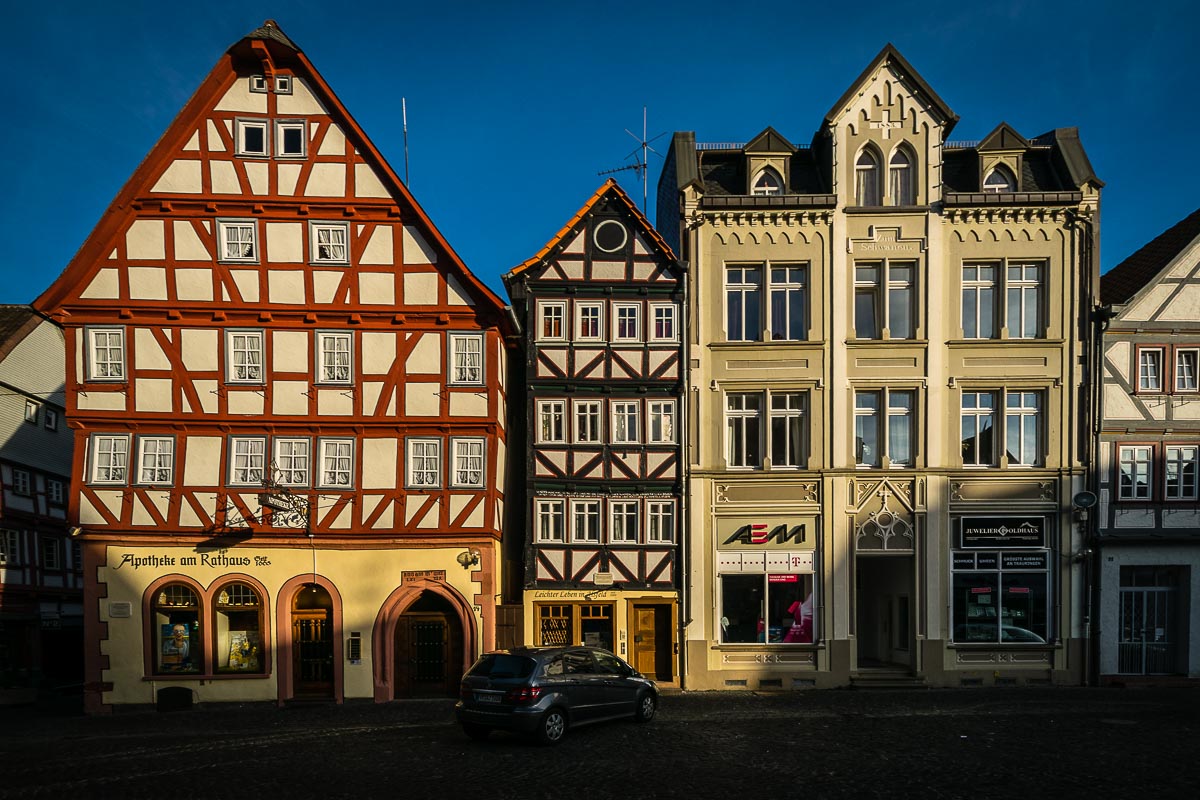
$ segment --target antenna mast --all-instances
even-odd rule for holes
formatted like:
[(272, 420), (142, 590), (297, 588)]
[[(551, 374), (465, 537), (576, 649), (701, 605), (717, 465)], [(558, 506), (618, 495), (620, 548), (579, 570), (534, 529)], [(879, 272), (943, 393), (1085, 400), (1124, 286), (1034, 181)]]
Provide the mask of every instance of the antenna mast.
[(405, 185), (409, 186), (409, 159), (407, 129), (406, 99), (402, 97), (402, 121), (404, 149), (405, 173)]
[[(625, 132), (640, 143), (626, 158), (634, 157), (634, 163), (620, 167), (601, 171), (596, 174), (602, 176), (628, 170), (634, 170), (636, 175), (643, 182), (643, 200), (642, 213), (647, 214), (648, 186), (648, 154), (652, 152), (661, 156), (650, 144), (665, 134), (665, 131), (647, 140), (647, 107), (643, 105), (643, 129), (641, 137), (626, 128)], [(640, 149), (640, 160), (636, 157)]]

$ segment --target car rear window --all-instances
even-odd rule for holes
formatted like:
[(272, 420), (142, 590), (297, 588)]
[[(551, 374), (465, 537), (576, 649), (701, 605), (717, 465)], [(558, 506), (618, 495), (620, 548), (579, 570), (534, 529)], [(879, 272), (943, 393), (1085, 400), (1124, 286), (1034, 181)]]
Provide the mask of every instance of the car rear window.
[(531, 658), (506, 654), (486, 654), (480, 658), (470, 670), (468, 674), (472, 676), (483, 676), (491, 678), (526, 678), (530, 676), (535, 668), (536, 662)]

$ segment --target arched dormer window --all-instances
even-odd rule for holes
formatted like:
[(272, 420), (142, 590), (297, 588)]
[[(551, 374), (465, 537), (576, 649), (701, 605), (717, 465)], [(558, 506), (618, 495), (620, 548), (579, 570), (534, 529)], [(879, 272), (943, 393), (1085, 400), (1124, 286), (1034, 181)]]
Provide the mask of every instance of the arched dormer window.
[(908, 150), (903, 147), (898, 147), (891, 157), (889, 164), (889, 192), (892, 206), (910, 206), (916, 204), (915, 160)]
[(1012, 171), (1004, 165), (1000, 164), (994, 167), (985, 177), (983, 191), (987, 193), (1010, 193), (1016, 191), (1016, 179)]
[(751, 188), (753, 195), (778, 195), (783, 193), (783, 183), (779, 174), (773, 168), (767, 167), (762, 169), (754, 181)]
[(861, 153), (856, 162), (856, 168), (855, 201), (857, 206), (877, 206), (881, 204), (880, 189), (880, 162), (878, 157), (872, 149), (866, 147)]

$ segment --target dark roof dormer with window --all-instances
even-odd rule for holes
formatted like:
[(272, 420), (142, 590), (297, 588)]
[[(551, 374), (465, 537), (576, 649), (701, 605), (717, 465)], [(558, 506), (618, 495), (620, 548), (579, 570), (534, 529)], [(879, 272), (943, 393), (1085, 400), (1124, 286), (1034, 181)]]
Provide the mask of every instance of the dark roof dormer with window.
[(820, 207), (832, 207), (835, 198), (828, 192), (828, 181), (816, 163), (813, 150), (808, 146), (796, 146), (772, 127), (768, 127), (744, 144), (696, 144), (677, 138), (672, 142), (672, 151), (680, 155), (689, 144), (693, 152), (688, 155), (699, 160), (696, 178), (702, 188), (701, 207), (716, 209), (780, 209)]

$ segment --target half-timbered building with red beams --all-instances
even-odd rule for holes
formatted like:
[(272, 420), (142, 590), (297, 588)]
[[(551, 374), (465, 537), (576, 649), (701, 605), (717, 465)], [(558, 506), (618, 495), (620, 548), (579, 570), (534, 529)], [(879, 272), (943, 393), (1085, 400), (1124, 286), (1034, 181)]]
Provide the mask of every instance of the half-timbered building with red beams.
[(270, 20), (228, 50), (118, 195), (67, 269), (34, 305), (64, 327), (67, 349), (66, 411), (76, 442), (69, 515), (81, 530), (85, 563), (86, 706), (91, 712), (137, 703), (367, 698), (383, 701), (416, 694), (454, 692), (465, 665), (494, 642), (496, 610), (503, 598), (500, 541), (504, 511), (506, 314), (503, 302), (471, 274), (300, 49)]
[(526, 410), (524, 475), (512, 481), (526, 490), (520, 509), (527, 535), (524, 612), (526, 640), (536, 644), (582, 643), (600, 646), (627, 658), (637, 669), (663, 682), (677, 682), (674, 633), (679, 615), (677, 586), (683, 476), (680, 465), (683, 364), (682, 265), (620, 187), (609, 179), (538, 254), (511, 270), (504, 279), (524, 331)]

